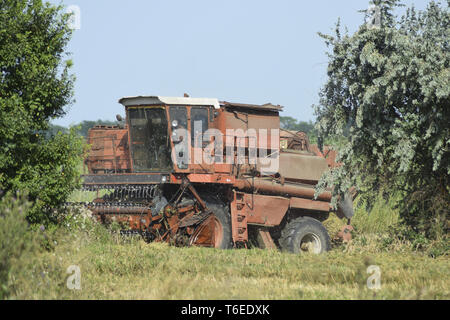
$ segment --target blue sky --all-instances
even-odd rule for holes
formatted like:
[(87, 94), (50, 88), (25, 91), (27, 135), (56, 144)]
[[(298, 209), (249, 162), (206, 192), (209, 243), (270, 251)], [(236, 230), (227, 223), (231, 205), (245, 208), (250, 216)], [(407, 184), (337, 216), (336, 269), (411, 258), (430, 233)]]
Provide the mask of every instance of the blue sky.
[[(75, 104), (69, 108), (66, 117), (52, 121), (65, 126), (85, 120), (114, 119), (116, 114), (124, 114), (123, 107), (117, 102), (122, 96), (143, 95), (182, 96), (186, 92), (192, 97), (216, 98), (227, 101), (261, 104), (269, 102), (285, 106), (284, 115), (307, 121), (315, 119), (312, 105), (318, 102), (318, 92), (326, 80), (326, 70), (327, 66), (326, 47), (316, 32), (331, 33), (338, 18), (352, 33), (363, 21), (363, 14), (357, 11), (368, 7), (368, 0), (262, 1), (216, 1), (192, 0), (188, 1), (118, 0), (65, 0), (49, 2), (60, 3), (66, 6), (77, 5), (81, 11), (81, 30), (76, 30), (68, 49), (74, 62), (73, 72), (77, 78), (75, 89)], [(428, 0), (404, 0), (405, 5), (414, 4), (417, 9), (425, 9)]]

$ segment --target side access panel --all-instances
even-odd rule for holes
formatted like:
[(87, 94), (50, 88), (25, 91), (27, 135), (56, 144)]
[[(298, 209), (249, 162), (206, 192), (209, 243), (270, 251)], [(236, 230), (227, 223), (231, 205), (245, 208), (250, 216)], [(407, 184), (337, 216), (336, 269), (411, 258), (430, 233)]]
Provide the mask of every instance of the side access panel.
[(233, 243), (248, 242), (248, 225), (253, 225), (265, 227), (274, 227), (280, 225), (285, 216), (290, 208), (294, 208), (320, 212), (329, 212), (331, 208), (329, 202), (306, 199), (293, 197), (291, 198), (253, 194), (243, 192), (233, 191), (230, 207), (231, 211), (232, 231)]

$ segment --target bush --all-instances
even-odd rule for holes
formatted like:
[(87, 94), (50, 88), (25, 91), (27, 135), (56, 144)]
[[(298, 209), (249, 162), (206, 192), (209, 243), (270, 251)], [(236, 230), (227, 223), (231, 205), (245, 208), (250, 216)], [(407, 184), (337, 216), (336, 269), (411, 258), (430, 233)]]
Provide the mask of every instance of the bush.
[(0, 203), (0, 299), (5, 299), (10, 295), (12, 290), (10, 281), (11, 275), (14, 271), (20, 268), (21, 262), (24, 256), (31, 254), (36, 251), (38, 247), (36, 241), (34, 232), (32, 232), (26, 220), (27, 213), (31, 206), (25, 194), (15, 196), (9, 194), (4, 197)]
[(443, 4), (430, 1), (426, 9), (421, 11), (409, 8), (404, 16), (398, 20), (392, 12), (400, 4), (400, 0), (371, 0), (371, 4), (377, 6), (381, 13), (381, 23), (375, 27), (364, 24), (353, 34), (343, 33), (338, 22), (334, 35), (322, 35), (329, 49), (328, 79), (320, 93), (320, 103), (316, 108), (318, 134), (324, 137), (348, 134), (344, 145), (340, 147), (337, 160), (341, 165), (327, 172), (320, 181), (317, 194), (328, 187), (333, 187), (333, 204), (352, 187), (356, 188), (367, 203), (373, 203), (379, 191), (386, 191), (388, 197), (395, 196), (401, 220), (416, 236), (418, 246), (427, 245), (420, 235), (431, 241), (440, 240), (445, 233), (444, 224), (450, 213), (450, 117), (449, 109), (450, 95), (450, 51), (448, 45), (448, 26), (450, 22), (449, 2)]

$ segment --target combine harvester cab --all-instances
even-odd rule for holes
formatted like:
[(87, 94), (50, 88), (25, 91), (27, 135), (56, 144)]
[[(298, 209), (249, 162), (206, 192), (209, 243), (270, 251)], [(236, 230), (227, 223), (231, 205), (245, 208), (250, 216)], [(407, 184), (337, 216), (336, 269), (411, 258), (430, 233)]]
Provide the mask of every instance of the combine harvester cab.
[[(140, 96), (123, 98), (119, 101), (125, 108), (126, 120), (118, 127), (94, 127), (89, 132), (88, 142), (93, 146), (85, 162), (90, 174), (83, 176), (85, 190), (98, 191), (98, 198), (88, 206), (101, 222), (117, 221), (123, 225), (125, 233), (138, 233), (148, 241), (162, 241), (181, 246), (193, 245), (226, 249), (234, 247), (247, 247), (250, 240), (264, 248), (278, 248), (297, 253), (305, 252), (320, 253), (330, 250), (330, 237), (321, 222), (327, 219), (331, 210), (331, 192), (327, 191), (314, 198), (316, 185), (322, 174), (331, 166), (335, 165), (333, 157), (325, 157), (315, 146), (311, 146), (305, 133), (280, 130), (279, 114), (283, 107), (270, 104), (256, 105), (221, 102), (215, 99)], [(353, 211), (347, 204), (338, 210), (338, 215), (351, 218)]]

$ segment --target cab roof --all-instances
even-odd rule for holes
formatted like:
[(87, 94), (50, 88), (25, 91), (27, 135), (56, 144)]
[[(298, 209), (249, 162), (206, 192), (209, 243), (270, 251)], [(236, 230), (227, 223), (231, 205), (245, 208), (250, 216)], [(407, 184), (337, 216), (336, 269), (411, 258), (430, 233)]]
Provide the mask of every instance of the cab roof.
[(119, 100), (119, 103), (125, 106), (125, 107), (130, 106), (158, 105), (186, 105), (209, 106), (213, 106), (217, 109), (221, 108), (219, 102), (217, 99), (206, 98), (174, 97), (148, 96), (135, 96), (133, 97), (125, 97)]
[(218, 99), (210, 98), (202, 98), (180, 97), (172, 97), (150, 96), (135, 96), (131, 97), (125, 97), (120, 99), (118, 102), (126, 107), (131, 106), (162, 105), (183, 105), (206, 106), (214, 106), (217, 110), (222, 106), (230, 108), (237, 108), (258, 110), (275, 111), (282, 111), (283, 107), (279, 105), (274, 105), (270, 103), (262, 105), (248, 104), (226, 102), (226, 101), (219, 102)]

